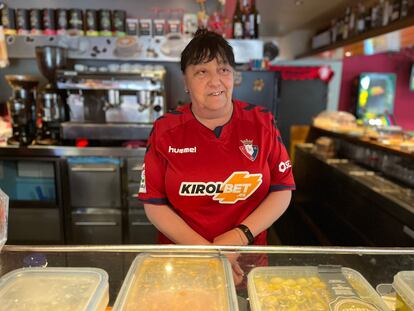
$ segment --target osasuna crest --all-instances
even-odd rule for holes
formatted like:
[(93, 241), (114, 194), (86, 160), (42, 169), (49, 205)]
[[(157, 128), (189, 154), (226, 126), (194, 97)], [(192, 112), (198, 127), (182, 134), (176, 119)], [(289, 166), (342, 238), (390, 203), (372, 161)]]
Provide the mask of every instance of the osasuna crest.
[(246, 157), (252, 161), (253, 161), (256, 159), (258, 152), (258, 147), (257, 145), (253, 145), (253, 140), (249, 140), (247, 139), (245, 140), (241, 140), (241, 141), (243, 145), (239, 147), (241, 151)]

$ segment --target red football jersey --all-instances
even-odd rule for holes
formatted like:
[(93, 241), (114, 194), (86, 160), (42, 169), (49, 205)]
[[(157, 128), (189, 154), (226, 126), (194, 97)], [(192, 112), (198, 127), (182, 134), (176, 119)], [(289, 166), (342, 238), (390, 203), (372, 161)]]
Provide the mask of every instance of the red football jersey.
[[(274, 121), (273, 115), (263, 107), (252, 105), (234, 100), (232, 117), (228, 123), (212, 131), (199, 122), (192, 113), (190, 104), (181, 107), (173, 113), (168, 113), (156, 121), (148, 142), (144, 168), (138, 197), (145, 203), (170, 205), (188, 225), (206, 239), (212, 242), (215, 237), (237, 226), (261, 203), (270, 191), (289, 190), (295, 189), (290, 160)], [(266, 245), (266, 232), (262, 232), (255, 238), (255, 244)], [(167, 238), (161, 235), (159, 243), (171, 243)]]

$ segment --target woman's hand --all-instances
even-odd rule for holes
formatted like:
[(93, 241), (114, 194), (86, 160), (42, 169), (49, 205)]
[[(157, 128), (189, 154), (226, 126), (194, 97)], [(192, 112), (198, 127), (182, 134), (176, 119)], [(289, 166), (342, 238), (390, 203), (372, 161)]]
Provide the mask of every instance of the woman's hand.
[[(226, 256), (229, 260), (231, 264), (233, 278), (235, 285), (238, 285), (242, 283), (244, 275), (244, 271), (241, 269), (240, 265), (237, 260), (237, 258), (233, 263), (231, 259), (229, 259), (229, 254), (225, 254)], [(231, 253), (230, 255), (232, 255)]]
[(207, 245), (212, 244), (196, 232), (176, 213), (173, 209), (166, 205), (157, 205), (144, 203), (144, 207), (145, 211), (148, 218), (154, 226), (168, 238), (173, 242), (177, 244), (194, 245)]
[[(228, 231), (218, 236), (213, 240), (213, 244), (218, 245), (247, 245), (247, 238), (243, 239), (243, 233), (238, 228), (234, 228), (234, 229)], [(230, 254), (226, 254), (227, 257), (232, 264), (233, 266), (233, 263), (237, 263), (237, 259), (241, 255), (237, 253), (232, 253)]]
[[(240, 229), (235, 228), (228, 231), (218, 236), (214, 239), (213, 244), (220, 245), (247, 245), (247, 238), (243, 236), (243, 234)], [(236, 285), (240, 284), (243, 280), (244, 272), (241, 268), (237, 260), (240, 255), (239, 253), (228, 253), (224, 255), (228, 258), (228, 259), (231, 264), (232, 268), (232, 272), (234, 281)]]

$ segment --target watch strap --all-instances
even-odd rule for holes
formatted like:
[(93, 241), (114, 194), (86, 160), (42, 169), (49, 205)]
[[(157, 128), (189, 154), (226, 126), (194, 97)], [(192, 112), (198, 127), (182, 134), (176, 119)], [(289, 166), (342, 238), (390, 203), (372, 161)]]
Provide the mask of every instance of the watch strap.
[(250, 230), (247, 226), (243, 224), (239, 224), (236, 228), (240, 229), (244, 234), (246, 237), (248, 241), (249, 246), (250, 245), (254, 243), (254, 237), (251, 231)]

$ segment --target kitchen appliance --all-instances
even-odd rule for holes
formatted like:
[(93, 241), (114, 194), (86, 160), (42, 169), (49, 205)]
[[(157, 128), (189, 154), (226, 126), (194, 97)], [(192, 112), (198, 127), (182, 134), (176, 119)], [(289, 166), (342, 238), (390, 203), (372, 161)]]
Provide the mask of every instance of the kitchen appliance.
[(8, 100), (7, 105), (12, 125), (12, 135), (7, 142), (10, 145), (30, 145), (35, 136), (35, 89), (39, 82), (34, 76), (20, 75), (6, 75), (5, 78), (13, 90), (13, 96)]
[(10, 198), (10, 206), (8, 220), (8, 242), (15, 244), (64, 244), (62, 211), (63, 205), (60, 184), (60, 172), (62, 168), (60, 159), (50, 158), (42, 156), (28, 158), (14, 157), (7, 156), (3, 152), (3, 156), (0, 161), (0, 187)]
[[(69, 109), (69, 122), (62, 124), (62, 134), (64, 139), (73, 139), (80, 137), (91, 139), (119, 140), (140, 139), (139, 135), (140, 129), (138, 125), (146, 129), (152, 126), (152, 123), (166, 111), (165, 102), (165, 69), (161, 66), (141, 65), (124, 63), (126, 64), (111, 64), (106, 67), (101, 67), (95, 72), (96, 67), (83, 68), (79, 63), (76, 67), (82, 71), (58, 71), (58, 88), (67, 91), (67, 101)], [(135, 133), (131, 133), (131, 129), (135, 126)], [(142, 138), (147, 137), (148, 133), (146, 131)]]
[(279, 130), (286, 148), (290, 151), (290, 140), (291, 142), (290, 131), (292, 125), (304, 125), (311, 124), (314, 117), (318, 115), (322, 111), (326, 110), (327, 104), (328, 84), (319, 79), (307, 80), (291, 80), (282, 78), (280, 81), (279, 86), (280, 97), (278, 98), (277, 117), (277, 126)]
[(101, 157), (68, 157), (68, 171), (70, 191), (70, 211), (71, 225), (70, 242), (76, 244), (121, 244), (123, 240), (122, 237), (122, 205), (121, 182), (121, 160), (117, 158)]
[(64, 68), (67, 62), (67, 50), (64, 48), (56, 46), (38, 46), (36, 49), (36, 57), (38, 66), (40, 71), (47, 79), (49, 83), (41, 88), (37, 96), (36, 109), (37, 123), (36, 144), (43, 145), (51, 145), (59, 143), (60, 139), (60, 123), (67, 120), (67, 116), (68, 114), (65, 101), (65, 93), (56, 88), (56, 70)]
[(277, 101), (279, 92), (278, 88), (279, 84), (279, 73), (266, 71), (236, 71), (234, 78), (235, 82), (234, 83), (233, 98), (258, 106), (262, 106), (270, 111), (277, 117)]

